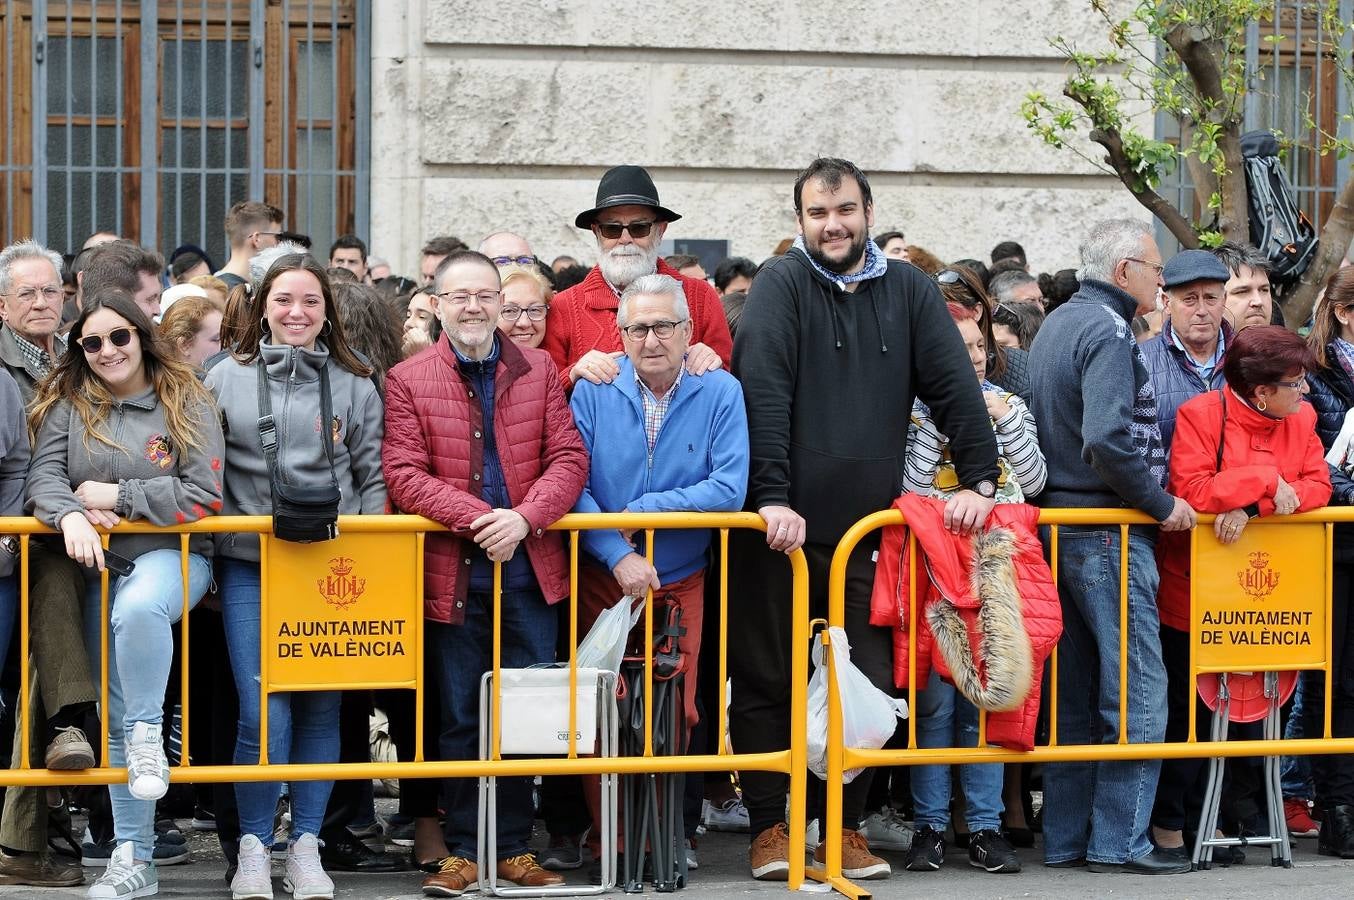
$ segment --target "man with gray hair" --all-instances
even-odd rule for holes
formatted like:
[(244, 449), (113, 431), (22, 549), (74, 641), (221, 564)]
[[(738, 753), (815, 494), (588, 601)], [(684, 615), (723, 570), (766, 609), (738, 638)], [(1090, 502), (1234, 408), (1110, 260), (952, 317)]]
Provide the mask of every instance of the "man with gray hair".
[[(633, 280), (619, 298), (616, 320), (625, 355), (618, 361), (618, 375), (608, 383), (577, 382), (570, 407), (592, 461), (587, 482), (575, 512), (707, 512), (740, 510), (744, 501), (749, 467), (748, 429), (742, 390), (737, 380), (722, 368), (695, 374), (685, 368), (691, 332), (690, 315), (682, 283), (667, 274), (651, 274)], [(697, 662), (701, 640), (705, 564), (711, 535), (707, 530), (669, 531), (655, 542), (653, 564), (644, 557), (643, 535), (612, 530), (584, 532), (581, 539), (586, 556), (579, 569), (580, 634), (622, 595), (643, 597), (651, 588), (664, 615), (655, 624), (655, 635), (664, 627), (676, 640), (682, 678), (683, 736), (696, 724)], [(599, 821), (597, 778), (588, 779), (587, 797), (595, 822)], [(594, 857), (599, 858), (593, 829)]]
[(1021, 302), (1037, 304), (1042, 310), (1044, 299), (1037, 278), (1026, 271), (1014, 269), (1000, 272), (992, 276), (987, 286), (988, 291), (998, 302), (1010, 304)]
[(60, 255), (31, 239), (6, 246), (0, 253), (0, 315), (5, 323), (0, 328), (0, 361), (18, 383), (25, 408), (32, 404), (38, 382), (45, 377), (65, 351), (66, 342), (57, 332), (61, 322), (64, 293), (60, 274), (62, 262)]
[[(1137, 313), (1152, 308), (1162, 279), (1161, 257), (1149, 225), (1121, 218), (1097, 223), (1080, 248), (1080, 289), (1048, 317), (1029, 352), (1034, 413), (1049, 474), (1041, 502), (1050, 507), (1121, 507), (1145, 511), (1166, 531), (1185, 530), (1194, 526), (1197, 516), (1186, 502), (1164, 490), (1167, 472), (1152, 382), (1129, 323)], [(1157, 607), (1156, 526), (1132, 526), (1124, 549), (1118, 525), (1058, 528), (1058, 585), (1065, 625), (1059, 645), (1057, 697), (1058, 736), (1061, 744), (1114, 743), (1123, 728), (1130, 743), (1160, 742), (1166, 730), (1166, 676), (1161, 651)], [(1044, 827), (1046, 865), (1058, 867), (1088, 866), (1092, 871), (1158, 875), (1190, 872), (1190, 860), (1154, 848), (1147, 833), (1160, 770), (1160, 760), (1050, 764), (1046, 777)], [(1128, 553), (1127, 682), (1120, 685), (1120, 559)], [(1129, 691), (1126, 722), (1119, 716), (1120, 690)]]

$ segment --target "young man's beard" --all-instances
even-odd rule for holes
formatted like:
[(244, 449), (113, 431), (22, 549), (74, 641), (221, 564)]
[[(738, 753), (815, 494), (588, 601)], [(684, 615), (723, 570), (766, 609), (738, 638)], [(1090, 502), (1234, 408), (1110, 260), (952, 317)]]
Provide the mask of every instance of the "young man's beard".
[(806, 241), (805, 246), (810, 257), (823, 268), (836, 274), (844, 274), (858, 264), (863, 258), (865, 251), (865, 242), (868, 238), (862, 233), (851, 244), (846, 258), (841, 261), (831, 260), (818, 249)]
[[(622, 290), (635, 280), (645, 275), (653, 274), (656, 270), (658, 255), (658, 246), (656, 242), (653, 246), (646, 250), (635, 244), (617, 246), (599, 255), (599, 266), (604, 277), (613, 285)], [(628, 247), (637, 252), (616, 253), (623, 247)]]

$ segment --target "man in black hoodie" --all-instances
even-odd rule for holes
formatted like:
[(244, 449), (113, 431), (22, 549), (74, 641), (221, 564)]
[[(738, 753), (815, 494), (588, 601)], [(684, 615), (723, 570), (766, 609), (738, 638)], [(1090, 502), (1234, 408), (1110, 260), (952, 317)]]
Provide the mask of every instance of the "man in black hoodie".
[[(965, 486), (946, 507), (946, 526), (959, 533), (980, 529), (991, 509), (997, 471), (994, 432), (963, 344), (933, 281), (909, 263), (885, 258), (867, 235), (874, 222), (870, 187), (862, 171), (845, 159), (815, 159), (794, 184), (799, 236), (788, 254), (765, 263), (751, 287), (735, 343), (732, 371), (742, 381), (748, 413), (751, 454), (748, 503), (767, 523), (765, 544), (749, 533), (740, 534), (729, 564), (735, 587), (729, 615), (739, 651), (732, 655), (732, 739), (739, 753), (768, 752), (788, 746), (790, 670), (791, 647), (790, 568), (778, 555), (803, 547), (809, 567), (812, 615), (826, 616), (828, 570), (835, 545), (854, 521), (889, 506), (900, 491), (910, 410), (917, 395), (931, 407), (941, 431), (950, 436), (958, 476)], [(868, 623), (877, 534), (860, 545), (847, 566), (846, 623), (854, 662), (879, 687), (893, 694), (891, 631)], [(788, 834), (785, 824), (786, 776), (746, 771), (741, 778), (753, 836), (750, 860), (754, 878), (784, 881), (788, 872)], [(844, 788), (843, 872), (849, 878), (887, 878), (889, 864), (870, 853), (858, 826), (873, 773), (868, 769)]]

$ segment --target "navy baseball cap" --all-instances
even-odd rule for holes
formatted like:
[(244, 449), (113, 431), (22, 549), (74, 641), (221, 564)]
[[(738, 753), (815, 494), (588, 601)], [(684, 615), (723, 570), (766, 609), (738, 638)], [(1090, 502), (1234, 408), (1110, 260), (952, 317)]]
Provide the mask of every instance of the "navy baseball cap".
[(1167, 289), (1198, 281), (1208, 281), (1227, 282), (1232, 277), (1229, 269), (1215, 256), (1207, 250), (1193, 249), (1180, 252), (1165, 264), (1162, 271), (1163, 284)]

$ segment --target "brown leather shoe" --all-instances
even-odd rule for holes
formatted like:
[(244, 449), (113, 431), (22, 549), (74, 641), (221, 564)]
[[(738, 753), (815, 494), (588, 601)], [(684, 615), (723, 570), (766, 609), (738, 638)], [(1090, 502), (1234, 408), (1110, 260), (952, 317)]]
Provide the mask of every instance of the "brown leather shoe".
[(439, 871), (426, 877), (422, 884), (423, 893), (428, 896), (443, 897), (457, 897), (469, 890), (478, 889), (478, 874), (476, 862), (463, 858), (452, 856), (441, 861)]
[(540, 866), (534, 854), (526, 853), (500, 861), (497, 866), (497, 877), (502, 880), (511, 882), (521, 887), (543, 887), (563, 884), (565, 880), (563, 876)]
[(0, 851), (0, 885), (25, 885), (45, 887), (69, 887), (83, 884), (83, 871), (78, 865), (59, 863), (44, 854), (30, 853), (11, 855)]

